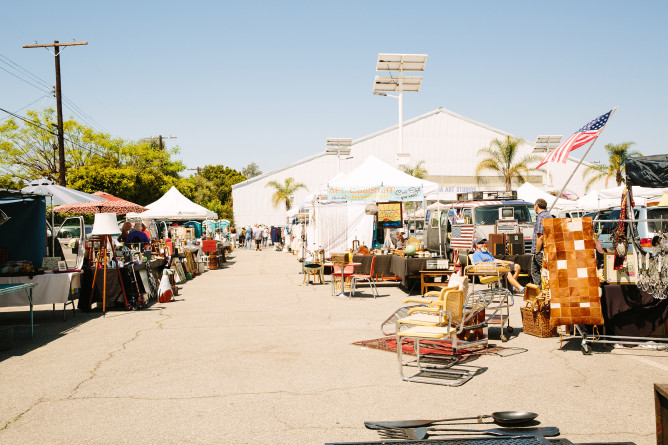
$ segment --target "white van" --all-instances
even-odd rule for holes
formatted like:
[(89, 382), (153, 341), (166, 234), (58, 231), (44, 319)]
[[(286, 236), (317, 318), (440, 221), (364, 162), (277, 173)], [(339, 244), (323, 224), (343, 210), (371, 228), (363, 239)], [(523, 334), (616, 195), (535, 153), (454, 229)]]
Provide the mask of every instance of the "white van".
[[(649, 248), (653, 247), (652, 243), (653, 239), (660, 230), (668, 231), (668, 207), (658, 207), (634, 206), (634, 218), (640, 220), (637, 224), (637, 229), (641, 247)], [(612, 236), (619, 224), (620, 212), (620, 207), (616, 207), (599, 211), (594, 214), (594, 229), (602, 248), (612, 250)], [(666, 222), (656, 221), (645, 221), (648, 220), (664, 220), (665, 218)], [(611, 222), (604, 222), (609, 219)]]
[(459, 249), (471, 250), (473, 246), (473, 240), (477, 237), (488, 238), (490, 233), (494, 233), (497, 220), (517, 220), (518, 229), (524, 236), (525, 252), (530, 253), (534, 222), (532, 214), (533, 204), (525, 201), (514, 199), (487, 200), (469, 200), (446, 204), (432, 205), (427, 208), (425, 219), (424, 245), (430, 251), (444, 254), (451, 257), (453, 251)]

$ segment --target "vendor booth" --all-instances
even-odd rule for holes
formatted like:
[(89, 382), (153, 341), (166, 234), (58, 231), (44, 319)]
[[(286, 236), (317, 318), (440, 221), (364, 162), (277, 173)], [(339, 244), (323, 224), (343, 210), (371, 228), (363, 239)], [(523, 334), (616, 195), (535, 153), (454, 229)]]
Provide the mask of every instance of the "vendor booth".
[[(373, 156), (369, 156), (360, 166), (346, 175), (338, 175), (320, 188), (313, 201), (309, 226), (307, 230), (308, 251), (323, 249), (328, 257), (331, 252), (349, 250), (353, 243), (373, 248), (374, 240), (382, 239), (384, 231), (379, 234), (379, 228), (390, 227), (398, 228), (403, 226), (403, 203), (410, 201), (423, 201), (425, 193), (430, 193), (438, 189), (438, 185), (432, 182), (417, 178), (407, 174)], [(395, 203), (397, 208), (388, 210), (386, 215), (394, 211), (396, 218), (379, 218), (376, 203)]]
[[(616, 227), (612, 239), (613, 248), (611, 252), (605, 252), (597, 246), (591, 218), (556, 219), (544, 220), (544, 236), (545, 256), (543, 264), (543, 290), (538, 289), (534, 296), (526, 295), (527, 307), (521, 309), (526, 332), (541, 336), (557, 335), (551, 328), (563, 325), (574, 325), (581, 338), (582, 352), (588, 354), (592, 352), (591, 344), (608, 344), (668, 346), (665, 329), (668, 316), (668, 231), (664, 220), (639, 220), (632, 210), (639, 200), (634, 193), (647, 197), (663, 195), (663, 187), (668, 186), (668, 155), (630, 158), (626, 163), (626, 187), (600, 193), (597, 198), (610, 200), (609, 204), (621, 207), (620, 219), (613, 221)], [(654, 223), (657, 229), (652, 238), (640, 238), (637, 227), (640, 222)], [(601, 258), (597, 271), (597, 255)]]
[[(346, 175), (338, 175), (315, 191), (311, 197), (300, 206), (309, 210), (309, 220), (306, 229), (306, 251), (313, 253), (320, 252), (327, 258), (342, 257), (336, 252), (351, 252), (353, 256), (348, 257), (350, 267), (343, 271), (344, 278), (355, 280), (398, 279), (406, 286), (410, 277), (418, 277), (427, 264), (426, 254), (419, 252), (420, 243), (416, 238), (407, 239), (399, 234), (404, 231), (404, 207), (406, 202), (424, 202), (424, 193), (430, 193), (438, 189), (437, 184), (410, 176), (370, 155), (359, 167)], [(295, 227), (294, 232), (299, 233), (300, 227)], [(334, 276), (338, 276), (334, 265)], [(338, 289), (333, 285), (333, 293)]]
[[(78, 288), (80, 284), (78, 271), (70, 270), (60, 270), (57, 261), (61, 258), (56, 258), (56, 263), (42, 264), (46, 253), (47, 238), (46, 221), (46, 207), (45, 196), (36, 194), (8, 190), (0, 191), (0, 262), (2, 266), (0, 270), (0, 284), (3, 290), (0, 300), (0, 307), (21, 306), (30, 306), (32, 324), (32, 306), (40, 304), (68, 303), (72, 290)], [(27, 284), (35, 289), (11, 292), (12, 287), (18, 288)]]

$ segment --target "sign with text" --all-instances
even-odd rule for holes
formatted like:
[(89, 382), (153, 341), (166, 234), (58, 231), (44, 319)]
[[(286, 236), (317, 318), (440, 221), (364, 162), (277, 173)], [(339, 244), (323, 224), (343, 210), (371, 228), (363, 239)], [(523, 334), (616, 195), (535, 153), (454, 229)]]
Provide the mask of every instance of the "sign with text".
[(327, 195), (327, 200), (332, 201), (354, 201), (358, 200), (365, 201), (423, 201), (423, 190), (422, 186), (414, 187), (400, 187), (378, 186), (376, 187), (350, 188), (334, 187), (329, 187)]

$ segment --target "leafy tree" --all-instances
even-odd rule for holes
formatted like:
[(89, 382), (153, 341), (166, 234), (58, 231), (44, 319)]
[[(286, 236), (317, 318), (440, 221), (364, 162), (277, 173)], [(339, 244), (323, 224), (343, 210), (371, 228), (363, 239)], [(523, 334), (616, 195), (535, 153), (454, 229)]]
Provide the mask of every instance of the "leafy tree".
[(26, 186), (24, 184), (21, 180), (16, 180), (12, 176), (8, 175), (3, 175), (5, 176), (0, 176), (0, 188), (4, 189), (19, 190)]
[(261, 175), (262, 171), (260, 170), (258, 165), (257, 165), (254, 161), (247, 166), (242, 169), (242, 174), (248, 178), (250, 179), (250, 178)]
[(246, 180), (247, 178), (235, 169), (221, 165), (208, 165), (200, 170), (198, 174), (180, 181), (177, 187), (185, 196), (197, 203), (217, 213), (219, 217), (233, 221), (232, 193), (231, 189), (233, 185)]
[[(0, 126), (0, 170), (16, 179), (26, 181), (42, 177), (48, 178), (57, 183), (59, 174), (59, 167), (57, 145), (57, 131), (55, 125), (56, 120), (55, 111), (51, 108), (45, 108), (41, 113), (37, 111), (26, 111), (26, 117), (33, 125), (10, 118)], [(83, 166), (90, 158), (105, 152), (109, 146), (115, 143), (109, 135), (95, 131), (70, 119), (63, 122), (65, 141), (65, 161), (67, 170)]]
[(540, 160), (540, 156), (528, 155), (516, 161), (519, 150), (519, 146), (524, 142), (524, 139), (508, 136), (504, 140), (494, 139), (488, 147), (483, 148), (478, 151), (478, 155), (487, 155), (477, 166), (475, 174), (476, 182), (479, 183), (484, 182), (484, 178), (480, 175), (483, 171), (488, 170), (495, 172), (503, 178), (507, 192), (512, 189), (512, 181), (515, 180), (521, 184), (526, 183), (528, 174), (531, 170), (529, 164)]
[(272, 196), (272, 203), (276, 208), (281, 202), (285, 203), (286, 210), (290, 210), (291, 206), (290, 201), (295, 192), (301, 189), (307, 189), (306, 185), (302, 183), (296, 183), (292, 177), (287, 177), (283, 183), (276, 181), (271, 181), (267, 183), (265, 187), (272, 187), (276, 190)]
[[(425, 160), (420, 160), (414, 167), (408, 166), (404, 166), (404, 173), (408, 174), (412, 176), (420, 179), (424, 179), (427, 175), (427, 171), (425, 167), (424, 168)], [(408, 210), (416, 210), (418, 206), (418, 202), (405, 202), (404, 207)]]
[(144, 206), (156, 200), (172, 186), (177, 184), (180, 178), (178, 173), (185, 168), (181, 161), (173, 161), (170, 157), (178, 152), (178, 147), (163, 151), (156, 148), (148, 142), (126, 142), (119, 139), (109, 144), (106, 151), (102, 154), (93, 157), (84, 165), (70, 170), (68, 181), (68, 186), (89, 193), (101, 190)]
[(618, 186), (624, 183), (625, 164), (628, 159), (634, 156), (642, 156), (642, 154), (636, 150), (630, 150), (631, 146), (636, 144), (633, 142), (626, 142), (619, 144), (606, 144), (605, 149), (608, 155), (609, 165), (589, 165), (583, 172), (583, 179), (587, 180), (585, 187), (585, 192), (589, 191), (593, 184), (599, 180), (605, 178), (605, 185), (607, 186), (610, 179), (614, 177), (617, 185)]
[(428, 173), (425, 167), (424, 168), (425, 160), (420, 160), (414, 167), (408, 166), (404, 166), (404, 173), (405, 173), (420, 179), (424, 179)]
[(207, 165), (202, 169), (201, 174), (204, 178), (212, 182), (215, 188), (214, 193), (221, 203), (232, 203), (232, 186), (238, 183), (245, 181), (248, 178), (243, 174), (232, 168), (221, 165)]

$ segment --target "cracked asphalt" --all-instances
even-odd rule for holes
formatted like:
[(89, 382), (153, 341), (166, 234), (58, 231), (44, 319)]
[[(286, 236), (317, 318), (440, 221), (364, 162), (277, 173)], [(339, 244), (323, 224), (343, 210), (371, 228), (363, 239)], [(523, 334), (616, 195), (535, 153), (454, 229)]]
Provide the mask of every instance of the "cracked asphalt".
[[(134, 312), (111, 311), (103, 318), (99, 312), (68, 314), (65, 322), (59, 310), (54, 317), (50, 306), (36, 306), (35, 339), (15, 339), (10, 350), (0, 351), (0, 443), (93, 444), (317, 444), (379, 440), (375, 432), (364, 428), (364, 420), (463, 417), (508, 410), (536, 411), (542, 426), (559, 426), (562, 436), (574, 442), (631, 441), (641, 445), (655, 444), (653, 383), (668, 383), (668, 353), (637, 348), (595, 349), (591, 357), (581, 354), (578, 339), (566, 340), (560, 350), (560, 338), (540, 339), (521, 333), (520, 299), (511, 311), (511, 325), (517, 327), (506, 344), (499, 340), (499, 328), (490, 328), (491, 343), (505, 348), (496, 354), (486, 354), (466, 364), (480, 373), (460, 388), (402, 382), (395, 354), (351, 345), (356, 341), (381, 337), (379, 326), (401, 303), (407, 292), (394, 285), (379, 287), (380, 295), (376, 300), (365, 286), (355, 299), (332, 298), (329, 285), (303, 286), (296, 256), (268, 249), (261, 252), (236, 250), (225, 269), (210, 271), (182, 285), (177, 301)], [(0, 308), (0, 324), (26, 323), (27, 308)]]

